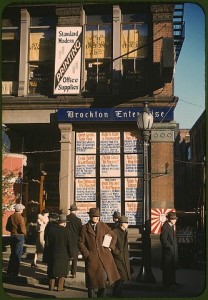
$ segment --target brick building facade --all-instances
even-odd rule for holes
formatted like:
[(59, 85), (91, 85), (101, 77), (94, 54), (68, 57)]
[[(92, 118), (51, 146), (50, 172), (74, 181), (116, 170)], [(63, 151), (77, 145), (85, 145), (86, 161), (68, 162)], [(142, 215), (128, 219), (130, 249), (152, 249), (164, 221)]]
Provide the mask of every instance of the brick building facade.
[[(173, 112), (178, 100), (174, 95), (174, 71), (184, 38), (183, 5), (138, 3), (131, 4), (85, 4), (11, 5), (3, 10), (2, 33), (3, 44), (2, 57), (3, 72), (2, 79), (2, 96), (3, 121), (10, 129), (11, 151), (27, 154), (28, 164), (24, 171), (28, 178), (29, 194), (27, 201), (35, 200), (37, 187), (33, 179), (38, 179), (44, 170), (47, 174), (44, 179), (45, 203), (49, 208), (60, 209), (67, 213), (71, 203), (76, 202), (80, 210), (80, 215), (85, 222), (89, 206), (99, 206), (104, 219), (107, 223), (112, 224), (111, 212), (118, 210), (129, 216), (131, 228), (140, 228), (143, 197), (141, 134), (136, 123), (138, 114), (142, 110), (144, 101), (148, 101), (148, 105), (154, 116), (149, 157), (151, 178), (150, 185), (151, 207), (156, 208), (174, 208), (174, 145), (176, 125)], [(9, 56), (8, 49), (13, 49)], [(58, 62), (63, 57), (62, 65)]]

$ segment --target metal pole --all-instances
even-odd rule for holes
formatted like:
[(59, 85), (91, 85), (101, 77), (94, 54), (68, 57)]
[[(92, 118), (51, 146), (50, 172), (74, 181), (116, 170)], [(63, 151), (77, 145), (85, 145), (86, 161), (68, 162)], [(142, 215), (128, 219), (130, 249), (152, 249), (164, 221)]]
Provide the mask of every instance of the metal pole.
[(42, 211), (43, 207), (43, 184), (45, 176), (43, 175), (41, 175), (40, 182), (39, 194), (39, 198), (40, 212)]
[(142, 264), (138, 275), (137, 280), (138, 281), (149, 283), (155, 283), (156, 281), (151, 269), (151, 242), (150, 235), (151, 229), (150, 231), (151, 226), (150, 221), (150, 210), (149, 187), (149, 175), (148, 156), (148, 152), (149, 140), (150, 132), (144, 129), (143, 134), (143, 216), (142, 239)]

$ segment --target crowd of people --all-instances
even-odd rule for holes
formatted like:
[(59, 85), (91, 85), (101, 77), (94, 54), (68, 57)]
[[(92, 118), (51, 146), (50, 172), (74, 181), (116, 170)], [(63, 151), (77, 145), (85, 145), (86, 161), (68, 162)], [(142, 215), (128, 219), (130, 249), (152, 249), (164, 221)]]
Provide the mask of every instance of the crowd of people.
[[(100, 213), (99, 208), (90, 208), (88, 214), (90, 219), (86, 224), (82, 224), (81, 219), (76, 215), (78, 210), (76, 204), (72, 204), (69, 209), (70, 213), (67, 215), (63, 214), (51, 213), (45, 208), (38, 216), (37, 223), (37, 234), (36, 251), (33, 259), (31, 263), (31, 267), (36, 267), (39, 254), (42, 254), (42, 261), (47, 264), (47, 268), (48, 284), (49, 290), (63, 291), (66, 277), (76, 278), (78, 256), (80, 252), (85, 262), (85, 280), (89, 298), (101, 297), (105, 297), (107, 285), (113, 285), (112, 294), (113, 297), (122, 297), (123, 282), (131, 279), (131, 272), (128, 247), (128, 217), (120, 214), (117, 210), (112, 216), (115, 224), (111, 228), (105, 223), (100, 220)], [(177, 218), (175, 213), (171, 212), (167, 217), (167, 221), (163, 225), (161, 234), (162, 254), (163, 284), (168, 287), (176, 283), (175, 272), (177, 264), (177, 244), (175, 234), (175, 225)], [(25, 241), (26, 229), (25, 222), (22, 213), (25, 207), (21, 204), (16, 204), (14, 214), (9, 217), (7, 222), (6, 229), (11, 232), (11, 253), (8, 266), (7, 273), (11, 275), (18, 276), (23, 247)]]

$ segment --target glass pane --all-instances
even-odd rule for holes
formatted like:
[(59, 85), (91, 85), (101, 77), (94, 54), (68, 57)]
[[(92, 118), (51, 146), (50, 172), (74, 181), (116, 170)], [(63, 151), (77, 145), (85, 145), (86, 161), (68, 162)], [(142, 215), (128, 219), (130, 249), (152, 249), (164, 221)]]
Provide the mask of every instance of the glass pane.
[(148, 70), (147, 59), (137, 59), (136, 62), (136, 68), (135, 72), (136, 71), (138, 85), (139, 83), (141, 87), (143, 84), (146, 88), (147, 84), (147, 80)]
[(147, 24), (137, 24), (133, 25), (129, 24), (124, 24), (126, 25), (122, 25), (121, 45), (121, 49), (122, 55), (127, 55), (124, 57), (133, 58), (139, 57), (143, 57), (147, 56), (148, 52), (147, 41), (148, 33), (148, 29)]
[(2, 81), (18, 81), (18, 64), (16, 63), (10, 63), (6, 62), (8, 63), (2, 63)]
[(101, 58), (110, 57), (111, 55), (111, 29), (110, 25), (92, 26), (88, 26), (87, 24), (86, 28), (86, 32), (85, 53), (85, 57), (88, 58)]
[(91, 93), (108, 93), (110, 92), (111, 84), (111, 71), (110, 60), (106, 59), (107, 60), (103, 59), (104, 60), (86, 60), (85, 66), (86, 72), (86, 78), (85, 87), (86, 91), (90, 92)]
[(33, 26), (55, 26), (56, 24), (56, 17), (54, 16), (32, 16), (31, 18), (31, 22), (30, 26), (32, 27)]
[(147, 21), (148, 17), (147, 14), (143, 13), (139, 13), (137, 14), (123, 14), (123, 23), (128, 23), (133, 22), (131, 23), (142, 22)]
[(2, 18), (2, 27), (19, 27), (20, 25), (20, 12), (15, 8), (13, 8), (9, 7), (11, 8), (7, 8), (3, 11)]
[(88, 15), (86, 16), (86, 20), (87, 24), (96, 24), (111, 23), (112, 21), (112, 16), (109, 14), (104, 14), (100, 15)]
[(111, 80), (111, 71), (110, 73), (111, 68), (110, 64), (110, 60), (100, 60), (100, 64), (98, 66), (98, 83), (97, 92), (102, 93), (106, 93), (110, 92)]
[(16, 62), (18, 61), (19, 53), (19, 40), (13, 39), (3, 39), (2, 42), (2, 61)]
[(130, 72), (134, 72), (134, 61), (135, 60), (131, 59), (126, 60), (128, 59), (124, 59), (122, 60), (123, 70), (123, 74), (129, 73)]
[(148, 45), (147, 47), (148, 39), (148, 28), (147, 24), (136, 24), (136, 32), (135, 34), (136, 48), (140, 48), (135, 52), (135, 57), (147, 57), (148, 55)]
[(53, 81), (53, 73), (54, 67), (52, 63), (47, 63), (43, 64), (36, 62), (38, 63), (30, 64), (29, 69), (29, 94), (36, 94), (47, 95), (52, 93)]
[(45, 61), (54, 60), (55, 54), (55, 34), (54, 30), (49, 30), (51, 29), (45, 30), (41, 29), (38, 31), (31, 31), (30, 35), (29, 48), (29, 60), (32, 61)]
[[(121, 40), (121, 55), (127, 55), (124, 57), (134, 57), (134, 52), (133, 54), (129, 54), (130, 51), (133, 50), (132, 47), (132, 45), (130, 45), (130, 39), (134, 40), (134, 25), (127, 24), (129, 25), (122, 25)], [(133, 33), (133, 38), (132, 36)]]
[(85, 61), (86, 79), (85, 86), (85, 90), (91, 93), (95, 92), (98, 80), (97, 71), (97, 61), (95, 60), (87, 60)]
[(147, 92), (148, 85), (147, 82), (148, 71), (147, 73), (148, 68), (147, 63), (147, 59), (135, 59), (137, 60), (131, 59), (123, 59), (122, 62), (123, 67), (122, 88), (123, 92), (127, 92), (133, 94), (143, 96), (141, 95), (145, 95)]
[(85, 57), (88, 58), (92, 58), (96, 57), (94, 49), (96, 48), (97, 42), (98, 29), (96, 25), (92, 26), (86, 26), (85, 45)]

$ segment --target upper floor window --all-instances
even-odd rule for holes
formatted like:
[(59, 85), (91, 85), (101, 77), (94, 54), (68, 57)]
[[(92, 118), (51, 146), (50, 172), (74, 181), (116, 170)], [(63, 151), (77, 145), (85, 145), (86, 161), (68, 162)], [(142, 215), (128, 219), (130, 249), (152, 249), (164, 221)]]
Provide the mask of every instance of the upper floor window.
[(35, 94), (48, 95), (52, 94), (53, 84), (54, 69), (55, 47), (55, 28), (56, 20), (55, 16), (43, 13), (35, 11), (32, 11), (30, 15), (31, 16), (30, 21), (29, 47), (29, 77), (28, 94)]
[(111, 51), (112, 43), (111, 45), (112, 35), (112, 27), (111, 23), (112, 17), (110, 14), (101, 14), (97, 15), (87, 14), (86, 18), (85, 39), (85, 90), (90, 93), (110, 93), (111, 77)]
[(19, 63), (20, 33), (19, 35), (20, 17), (19, 12), (13, 12), (12, 9), (7, 9), (3, 12), (2, 23), (2, 95), (17, 95), (18, 91), (19, 69)]
[(121, 37), (121, 44), (122, 66), (122, 91), (139, 95), (145, 94), (147, 92), (148, 72), (148, 30), (147, 15), (142, 13), (136, 14), (122, 14)]

